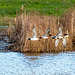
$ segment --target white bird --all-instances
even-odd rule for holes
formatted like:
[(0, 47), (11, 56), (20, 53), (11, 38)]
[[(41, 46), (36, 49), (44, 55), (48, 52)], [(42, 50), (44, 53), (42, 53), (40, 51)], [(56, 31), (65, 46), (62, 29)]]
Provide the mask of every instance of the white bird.
[(56, 39), (55, 43), (55, 47), (57, 47), (59, 42), (62, 37), (63, 41), (62, 43), (64, 48), (66, 45), (66, 37), (70, 36), (68, 35), (70, 34), (62, 34), (62, 30), (60, 26), (59, 28), (59, 33), (57, 35), (52, 37), (52, 39)]
[(49, 36), (53, 36), (48, 34), (50, 33), (50, 29), (48, 29), (43, 36), (38, 37), (41, 38), (47, 39)]
[(62, 32), (61, 27), (59, 27), (59, 33), (55, 36), (52, 37), (52, 39), (56, 39), (63, 38), (62, 35), (63, 35)]
[(30, 38), (29, 36), (28, 40), (38, 40), (37, 35), (37, 33), (35, 27), (33, 25), (33, 37)]

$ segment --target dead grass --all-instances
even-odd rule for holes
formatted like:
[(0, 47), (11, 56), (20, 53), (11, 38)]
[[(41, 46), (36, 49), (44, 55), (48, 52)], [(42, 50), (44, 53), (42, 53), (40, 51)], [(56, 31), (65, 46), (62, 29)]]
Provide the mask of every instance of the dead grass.
[[(61, 15), (63, 16), (56, 18), (58, 17), (52, 16), (39, 16), (36, 14), (32, 15), (28, 14), (27, 16), (25, 12), (20, 15), (17, 13), (16, 16), (17, 14), (16, 18), (16, 22), (14, 23), (16, 23), (14, 31), (10, 31), (13, 33), (9, 36), (11, 36), (11, 39), (13, 43), (16, 43), (15, 47), (14, 45), (14, 49), (15, 51), (26, 52), (58, 52), (62, 51), (60, 52), (67, 51), (71, 51), (73, 50), (73, 46), (75, 46), (75, 37), (74, 39), (75, 35), (75, 10), (69, 10), (69, 11), (64, 13), (64, 15)], [(31, 41), (27, 40), (28, 37), (32, 37), (32, 30), (33, 26), (35, 26), (37, 33), (37, 35), (38, 37), (44, 34), (47, 29), (50, 28), (50, 34), (54, 35), (53, 36), (57, 34), (58, 32), (58, 27), (61, 26), (63, 33), (67, 33), (69, 34), (69, 38), (67, 38), (67, 44), (65, 49), (62, 45), (62, 38), (58, 46), (55, 48), (55, 39), (51, 39), (51, 37), (50, 37), (47, 39), (41, 39), (37, 41)]]
[(14, 25), (14, 22), (13, 17), (9, 17), (5, 16), (4, 17), (0, 17), (0, 25), (9, 25), (9, 22), (12, 22)]

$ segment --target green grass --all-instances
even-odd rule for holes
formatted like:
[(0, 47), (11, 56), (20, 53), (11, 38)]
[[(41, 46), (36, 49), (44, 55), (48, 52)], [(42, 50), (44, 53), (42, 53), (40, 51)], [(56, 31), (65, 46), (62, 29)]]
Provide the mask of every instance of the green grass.
[(21, 6), (22, 4), (26, 4), (26, 7), (25, 5), (24, 10), (28, 11), (26, 12), (34, 11), (39, 12), (42, 16), (42, 14), (49, 15), (57, 15), (57, 9), (59, 9), (59, 15), (63, 14), (64, 11), (70, 9), (68, 8), (73, 8), (74, 3), (75, 5), (75, 0), (0, 0), (0, 16), (12, 16), (12, 17), (16, 16), (16, 10), (20, 11)]

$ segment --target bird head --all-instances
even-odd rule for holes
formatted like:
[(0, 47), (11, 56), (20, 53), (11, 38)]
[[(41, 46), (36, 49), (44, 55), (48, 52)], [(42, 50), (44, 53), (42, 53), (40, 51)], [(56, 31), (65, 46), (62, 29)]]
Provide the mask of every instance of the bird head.
[(28, 40), (31, 40), (31, 38), (28, 38)]
[(68, 37), (70, 35), (68, 34), (64, 34), (63, 33), (64, 37)]
[(39, 36), (39, 39), (42, 39), (42, 36)]
[(49, 34), (49, 37), (53, 36), (51, 35), (53, 34)]

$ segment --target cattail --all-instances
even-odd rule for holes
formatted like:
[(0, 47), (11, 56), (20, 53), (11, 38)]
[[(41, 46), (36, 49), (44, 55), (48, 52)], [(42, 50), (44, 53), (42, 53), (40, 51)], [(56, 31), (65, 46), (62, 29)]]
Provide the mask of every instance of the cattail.
[(73, 33), (74, 23), (74, 10), (72, 13), (71, 25), (72, 27), (72, 35), (73, 37)]
[(9, 39), (11, 35), (11, 22), (9, 22), (8, 34)]
[(23, 5), (22, 3), (21, 12), (22, 14), (23, 11)]
[[(55, 39), (53, 39), (50, 37), (53, 36), (57, 35), (59, 26), (60, 25), (62, 29), (62, 31), (65, 30), (64, 33), (65, 34), (71, 33), (71, 32), (70, 28), (72, 27), (73, 29), (72, 25), (74, 25), (74, 17), (73, 17), (74, 16), (72, 12), (69, 14), (68, 14), (70, 11), (61, 17), (58, 16), (58, 18), (53, 16), (51, 17), (46, 16), (42, 16), (34, 15), (32, 16), (28, 14), (27, 16), (26, 13), (23, 13), (19, 16), (18, 14), (16, 18), (16, 23), (15, 27), (16, 26), (15, 30), (14, 30), (17, 35), (14, 35), (14, 33), (12, 33), (14, 40), (16, 37), (17, 43), (17, 47), (14, 48), (19, 48), (16, 50), (21, 50), (21, 52), (57, 52), (71, 50), (72, 48), (72, 43), (71, 45), (72, 39), (72, 37), (69, 37), (67, 40), (67, 44), (65, 48), (63, 48), (62, 41), (61, 39), (60, 42), (57, 48), (55, 46)], [(39, 39), (41, 40), (35, 41), (31, 41), (27, 40), (28, 37), (32, 37), (33, 32), (32, 31), (33, 26), (35, 26), (37, 33), (37, 37), (41, 38)], [(49, 28), (50, 28), (50, 32), (49, 36), (50, 36), (48, 39), (42, 39), (42, 37), (38, 37), (44, 35), (45, 31)], [(59, 13), (58, 9), (57, 8), (57, 13)], [(22, 11), (24, 10), (22, 9), (21, 9)], [(71, 18), (70, 16), (72, 15), (72, 16)], [(71, 30), (74, 31), (74, 29)], [(58, 19), (58, 24), (57, 22)], [(18, 37), (19, 35), (19, 39)], [(23, 6), (22, 7), (23, 9)]]
[[(57, 8), (57, 14), (59, 15), (59, 10)], [(58, 17), (58, 27), (59, 25), (59, 16)]]

